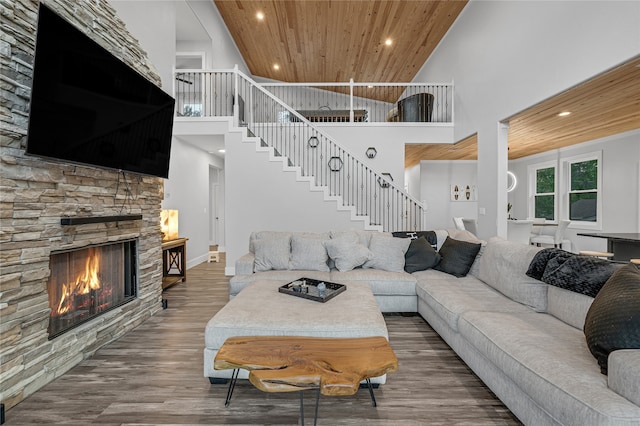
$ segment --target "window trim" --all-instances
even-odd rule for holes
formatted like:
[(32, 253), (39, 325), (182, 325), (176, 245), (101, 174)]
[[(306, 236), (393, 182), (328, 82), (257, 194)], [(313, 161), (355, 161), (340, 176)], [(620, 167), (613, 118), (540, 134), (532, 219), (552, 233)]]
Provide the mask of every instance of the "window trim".
[[(528, 217), (533, 218), (535, 217), (535, 195), (554, 195), (554, 217), (553, 222), (557, 222), (559, 217), (558, 202), (559, 197), (558, 194), (559, 183), (558, 176), (558, 166), (555, 160), (548, 161), (532, 164), (528, 166), (529, 188), (529, 192), (528, 197), (529, 201), (528, 206)], [(543, 193), (539, 194), (536, 192), (537, 180), (537, 170), (551, 168), (554, 167), (554, 193)]]
[(563, 183), (562, 217), (569, 220), (570, 209), (571, 179), (571, 165), (577, 163), (595, 160), (597, 161), (597, 178), (596, 176), (597, 187), (595, 191), (597, 196), (596, 211), (597, 218), (596, 222), (571, 220), (571, 228), (589, 229), (596, 230), (601, 230), (603, 221), (602, 214), (603, 210), (602, 183), (603, 180), (602, 175), (603, 168), (602, 155), (602, 150), (574, 156), (563, 158), (563, 166), (562, 168), (564, 176)]

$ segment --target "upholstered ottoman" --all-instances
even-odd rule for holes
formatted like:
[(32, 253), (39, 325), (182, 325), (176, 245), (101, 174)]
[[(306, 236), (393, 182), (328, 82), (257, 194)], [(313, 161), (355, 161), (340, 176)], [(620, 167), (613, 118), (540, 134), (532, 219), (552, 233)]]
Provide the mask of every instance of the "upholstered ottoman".
[[(344, 338), (382, 336), (388, 339), (388, 334), (385, 322), (370, 288), (366, 283), (356, 282), (340, 282), (347, 286), (346, 290), (324, 303), (314, 301), (278, 292), (278, 287), (288, 282), (264, 280), (250, 283), (209, 321), (205, 329), (204, 376), (209, 378), (212, 383), (217, 379), (229, 379), (233, 370), (213, 370), (214, 359), (217, 352), (227, 338), (237, 336), (296, 336)], [(385, 383), (386, 375), (370, 379), (372, 383)], [(241, 369), (239, 378), (248, 378), (248, 372)]]

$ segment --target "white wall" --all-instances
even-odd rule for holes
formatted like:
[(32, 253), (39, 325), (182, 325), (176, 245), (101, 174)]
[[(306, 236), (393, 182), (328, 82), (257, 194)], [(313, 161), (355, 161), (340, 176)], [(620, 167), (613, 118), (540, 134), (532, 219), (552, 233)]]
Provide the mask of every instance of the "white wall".
[(282, 160), (270, 161), (268, 152), (256, 152), (255, 143), (242, 142), (240, 132), (226, 134), (225, 141), (226, 150), (225, 169), (226, 195), (225, 201), (228, 214), (226, 219), (227, 259), (227, 273), (233, 275), (235, 260), (248, 252), (249, 236), (252, 231), (271, 230), (302, 231), (325, 231), (347, 229), (364, 229), (363, 221), (353, 221), (349, 212), (336, 210), (336, 201), (325, 201), (323, 192), (310, 192), (308, 182), (297, 182), (295, 172), (282, 172)]
[(423, 201), (421, 198), (421, 170), (420, 163), (409, 168), (405, 169), (404, 177), (405, 179), (405, 188), (408, 194), (419, 201)]
[(468, 184), (477, 185), (477, 161), (420, 161), (420, 199), (427, 201), (426, 224), (426, 229), (445, 229), (454, 228), (452, 217), (461, 217), (479, 220), (478, 225), (485, 218), (477, 216), (477, 201), (451, 201), (450, 193), (452, 185)]
[(117, 12), (118, 16), (124, 21), (129, 32), (139, 40), (141, 45), (146, 51), (150, 60), (155, 66), (162, 80), (162, 88), (171, 95), (173, 91), (173, 70), (175, 63), (176, 16), (174, 2), (168, 1), (117, 0), (109, 0)]
[(248, 68), (216, 7), (214, 1), (203, 1), (193, 0), (187, 1), (212, 40), (211, 61), (207, 60), (208, 65), (217, 69), (231, 69), (237, 64), (240, 70), (250, 76)]
[[(399, 127), (392, 124), (388, 125), (382, 124), (366, 126), (354, 125), (344, 125), (317, 124), (317, 126), (337, 141), (339, 145), (350, 152), (373, 170), (380, 173), (391, 173), (394, 180), (394, 184), (400, 188), (404, 188), (404, 181), (405, 143), (453, 143), (453, 127), (449, 125), (438, 125), (430, 127), (423, 125), (403, 125)], [(375, 147), (377, 151), (376, 158), (368, 159), (365, 153), (368, 147)]]
[[(602, 151), (602, 192), (603, 207), (602, 216), (603, 222), (601, 231), (610, 233), (629, 232), (633, 233), (640, 232), (640, 130), (629, 132), (545, 153), (514, 160), (509, 162), (509, 169), (515, 173), (518, 179), (518, 187), (509, 196), (509, 200), (513, 205), (512, 216), (521, 219), (528, 217), (528, 166), (547, 161), (555, 161), (561, 164), (566, 158), (598, 151)], [(573, 251), (586, 250), (606, 250), (606, 240), (577, 236), (578, 232), (594, 232), (594, 229), (584, 230), (571, 225), (566, 237), (573, 241)]]
[(471, 0), (420, 72), (416, 76), (415, 81), (455, 81), (454, 115), (455, 121), (455, 140), (478, 131), (478, 145), (479, 207), (486, 209), (486, 218), (479, 225), (479, 235), (506, 235), (506, 173), (507, 167), (506, 140), (501, 139), (498, 122), (509, 116), (631, 58), (640, 52), (640, 2), (612, 1), (487, 1)]
[(172, 142), (172, 146), (170, 162), (169, 179), (165, 180), (164, 190), (165, 196), (162, 205), (162, 209), (174, 209), (179, 211), (179, 237), (188, 238), (187, 247), (187, 268), (207, 260), (209, 245), (210, 214), (209, 166), (214, 165), (222, 169), (222, 160), (174, 137)]

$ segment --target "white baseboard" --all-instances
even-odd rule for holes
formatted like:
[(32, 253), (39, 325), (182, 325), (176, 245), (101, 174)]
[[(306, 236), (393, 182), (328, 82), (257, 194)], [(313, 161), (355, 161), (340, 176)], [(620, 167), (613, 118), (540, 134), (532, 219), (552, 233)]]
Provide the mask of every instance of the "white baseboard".
[(234, 276), (235, 274), (235, 267), (225, 267), (225, 276)]

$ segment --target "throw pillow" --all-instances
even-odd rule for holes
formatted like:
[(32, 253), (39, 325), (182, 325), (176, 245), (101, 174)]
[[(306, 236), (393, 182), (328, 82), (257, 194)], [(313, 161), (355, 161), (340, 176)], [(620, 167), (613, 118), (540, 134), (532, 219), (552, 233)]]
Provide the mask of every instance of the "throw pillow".
[(437, 265), (440, 261), (440, 256), (424, 236), (413, 240), (412, 239), (405, 256), (405, 263), (404, 270), (409, 273), (430, 269)]
[(291, 254), (289, 264), (289, 269), (294, 270), (330, 271), (327, 264), (328, 256), (324, 244), (324, 240), (317, 238), (310, 238), (302, 236), (294, 235), (291, 240)]
[(409, 238), (413, 240), (423, 237), (428, 241), (433, 248), (437, 250), (437, 236), (435, 231), (397, 231), (392, 233), (393, 237), (402, 238)]
[(585, 320), (584, 331), (589, 350), (597, 360), (603, 374), (607, 374), (608, 357), (611, 352), (620, 349), (640, 349), (640, 271), (634, 264), (630, 263), (619, 269), (610, 277), (594, 299), (589, 309)]
[(338, 238), (323, 242), (329, 257), (334, 262), (335, 268), (342, 272), (349, 271), (362, 265), (374, 256), (368, 248), (354, 240), (347, 238)]
[(405, 258), (405, 254), (409, 247), (411, 240), (407, 238), (391, 238), (388, 236), (373, 235), (369, 245), (369, 249), (373, 254), (373, 258), (364, 263), (363, 268), (377, 269), (395, 272), (404, 272)]
[(271, 270), (287, 270), (289, 265), (290, 245), (290, 238), (287, 237), (283, 238), (261, 239), (254, 241), (255, 258), (254, 263), (254, 272), (259, 272)]
[(621, 265), (606, 260), (588, 256), (583, 256), (557, 249), (543, 249), (535, 255), (528, 268), (527, 275), (554, 286), (592, 297), (596, 296), (604, 284)]
[(439, 252), (441, 259), (434, 269), (459, 277), (463, 277), (467, 275), (481, 247), (481, 243), (474, 243), (457, 240), (447, 237)]

